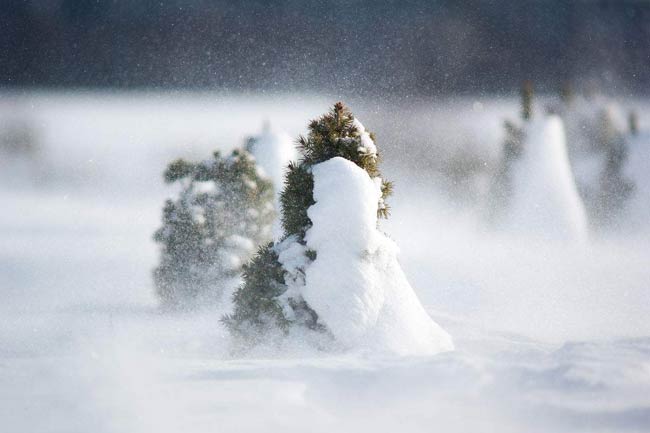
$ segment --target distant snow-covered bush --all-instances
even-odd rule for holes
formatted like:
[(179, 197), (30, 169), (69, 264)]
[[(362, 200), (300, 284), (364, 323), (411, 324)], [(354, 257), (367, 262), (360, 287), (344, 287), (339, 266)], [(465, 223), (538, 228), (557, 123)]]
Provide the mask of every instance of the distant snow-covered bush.
[[(284, 179), (289, 167), (289, 163), (295, 160), (297, 155), (296, 151), (296, 147), (290, 136), (283, 132), (275, 129), (267, 121), (264, 125), (260, 134), (248, 138), (246, 145), (246, 149), (254, 156), (259, 167), (269, 179), (273, 182), (273, 186), (276, 193), (276, 198), (274, 202), (277, 213), (279, 213), (280, 203), (280, 194), (284, 185)], [(280, 221), (277, 219), (273, 227), (274, 237), (280, 237), (282, 232)]]
[(532, 103), (532, 88), (529, 83), (522, 89), (522, 113), (520, 122), (510, 121), (505, 122), (506, 138), (503, 145), (501, 162), (493, 181), (490, 197), (490, 214), (493, 223), (517, 232), (569, 240), (584, 240), (587, 236), (587, 218), (582, 199), (579, 194), (568, 153), (566, 136), (563, 121), (558, 115), (544, 113), (533, 116)]
[(628, 124), (620, 106), (610, 99), (600, 96), (592, 95), (587, 97), (563, 98), (556, 111), (563, 119), (566, 125), (568, 146), (578, 185), (591, 221), (598, 226), (615, 224), (635, 190), (634, 181), (625, 174), (628, 161), (629, 143), (637, 128), (633, 113)]
[(221, 296), (225, 286), (241, 272), (242, 266), (251, 256), (257, 246), (270, 240), (272, 223), (274, 218), (272, 183), (258, 172), (254, 158), (245, 150), (234, 150), (230, 156), (224, 158), (217, 152), (208, 160), (196, 164), (179, 159), (168, 166), (164, 175), (166, 183), (179, 183), (181, 187), (180, 195), (174, 200), (167, 200), (163, 212), (163, 225), (154, 235), (154, 240), (162, 246), (160, 263), (153, 273), (158, 295), (165, 306), (172, 307), (188, 306), (198, 302), (216, 300)]
[(289, 163), (295, 160), (297, 155), (294, 143), (290, 136), (283, 132), (273, 128), (270, 123), (266, 122), (263, 126), (261, 133), (257, 135), (249, 137), (246, 144), (246, 150), (250, 152), (255, 158), (258, 165), (273, 183), (277, 195), (281, 192), (284, 183), (284, 179), (287, 169)]

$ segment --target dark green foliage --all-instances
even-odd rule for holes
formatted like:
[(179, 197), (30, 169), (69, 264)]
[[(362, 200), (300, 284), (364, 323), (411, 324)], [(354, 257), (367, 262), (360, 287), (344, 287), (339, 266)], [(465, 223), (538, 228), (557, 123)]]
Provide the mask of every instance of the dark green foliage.
[(516, 125), (513, 122), (505, 120), (504, 127), (506, 135), (503, 146), (504, 157), (509, 161), (517, 159), (523, 153), (523, 145), (525, 137), (525, 134), (522, 128)]
[(255, 246), (268, 241), (270, 237), (270, 226), (274, 217), (272, 183), (258, 176), (254, 160), (247, 152), (236, 150), (227, 158), (222, 158), (217, 151), (211, 160), (195, 163), (179, 160), (172, 162), (165, 171), (164, 178), (167, 183), (180, 182), (182, 188), (179, 198), (175, 200), (167, 200), (163, 212), (163, 225), (154, 235), (155, 241), (162, 245), (161, 262), (153, 273), (158, 295), (166, 306), (185, 306), (195, 301), (200, 297), (215, 298), (220, 294), (224, 280), (238, 275), (242, 265), (250, 256)]
[(171, 183), (178, 180), (185, 178), (194, 172), (195, 168), (195, 164), (186, 161), (182, 159), (179, 159), (171, 163), (170, 163), (164, 173), (164, 179), (166, 183)]
[(521, 114), (523, 120), (529, 120), (532, 116), (533, 92), (533, 85), (531, 81), (527, 80), (524, 83), (521, 90), (521, 98), (522, 110)]
[[(522, 153), (526, 136), (523, 125), (521, 126), (509, 120), (504, 121), (505, 139), (503, 143), (501, 158), (495, 175), (492, 180), (489, 193), (490, 200), (488, 210), (488, 219), (492, 221), (496, 219), (509, 206), (510, 198), (513, 189), (512, 180), (512, 168), (515, 161), (518, 160)], [(526, 82), (522, 89), (522, 117), (525, 123), (529, 120), (532, 113), (532, 84)]]
[[(626, 203), (636, 189), (634, 183), (624, 175), (624, 170), (628, 155), (628, 136), (636, 134), (638, 130), (638, 120), (634, 112), (629, 113), (627, 131), (624, 125), (617, 125), (610, 103), (607, 99), (598, 98), (593, 96), (582, 97), (582, 106), (573, 102), (574, 98), (568, 100), (560, 94), (561, 105), (559, 111), (564, 119), (567, 131), (568, 149), (572, 163), (586, 157), (600, 162), (600, 171), (589, 176), (586, 180), (577, 179), (578, 188), (584, 203), (590, 221), (597, 228), (615, 224)], [(593, 178), (599, 179), (596, 184), (592, 183)]]
[[(311, 166), (328, 160), (334, 157), (342, 157), (351, 161), (366, 171), (370, 177), (381, 177), (378, 165), (380, 160), (379, 155), (365, 151), (362, 145), (361, 138), (362, 132), (355, 126), (353, 114), (341, 102), (337, 102), (331, 111), (318, 119), (310, 121), (308, 137), (299, 137), (298, 146), (301, 156), (300, 167), (307, 171)], [(388, 181), (382, 181), (382, 206), (378, 206), (378, 216), (385, 218), (389, 216), (389, 207), (383, 202), (392, 192), (392, 184)], [(303, 194), (311, 196), (312, 181), (310, 189), (305, 189)], [(369, 133), (370, 138), (374, 141), (374, 135)], [(308, 182), (302, 182), (308, 188)], [(297, 180), (303, 181), (299, 176)], [(296, 233), (292, 230), (289, 234)]]
[[(299, 163), (290, 163), (285, 179), (285, 185), (280, 197), (284, 235), (283, 242), (288, 243), (296, 242), (305, 246), (304, 236), (312, 224), (306, 211), (314, 204), (313, 193), (314, 183), (311, 167), (335, 157), (342, 157), (351, 161), (366, 171), (372, 178), (381, 176), (378, 166), (379, 157), (374, 150), (374, 144), (367, 146), (369, 138), (375, 141), (371, 134), (364, 136), (365, 132), (358, 127), (351, 112), (340, 101), (326, 114), (310, 123), (308, 136), (298, 138), (298, 147), (301, 157)], [(292, 282), (288, 281), (288, 272), (279, 261), (276, 244), (263, 247), (245, 268), (243, 285), (234, 294), (234, 313), (224, 318), (224, 322), (233, 333), (256, 341), (264, 331), (274, 328), (287, 331), (291, 325), (299, 324), (309, 329), (325, 331), (316, 314), (299, 295), (280, 301), (279, 297), (284, 294)], [(378, 217), (388, 217), (388, 209), (383, 200), (392, 194), (392, 182), (382, 181), (382, 197), (378, 207)], [(316, 251), (304, 249), (305, 263), (316, 260)], [(304, 269), (298, 269), (298, 278), (304, 282)], [(285, 315), (287, 309), (291, 311), (290, 317)]]
[(302, 165), (298, 165), (292, 162), (289, 165), (285, 178), (285, 186), (280, 196), (280, 200), (282, 212), (282, 224), (285, 235), (297, 235), (301, 238), (303, 238), (307, 229), (312, 225), (307, 214), (307, 209), (315, 203), (312, 195), (314, 183), (312, 175), (306, 166)]
[(251, 261), (243, 267), (243, 274), (244, 284), (235, 293), (233, 297), (234, 309), (233, 313), (223, 318), (223, 322), (235, 333), (241, 335), (251, 335), (258, 334), (271, 325), (285, 330), (288, 326), (288, 322), (284, 316), (281, 307), (276, 303), (276, 298), (286, 290), (284, 276), (284, 271), (278, 260), (278, 255), (273, 249), (273, 243), (261, 247)]
[(607, 112), (602, 112), (600, 118), (600, 127), (595, 138), (595, 148), (604, 154), (604, 168), (601, 173), (599, 182), (592, 197), (588, 197), (587, 203), (593, 217), (599, 224), (609, 224), (613, 223), (618, 213), (623, 209), (625, 204), (634, 191), (634, 183), (626, 177), (623, 173), (628, 154), (628, 148), (624, 134), (615, 127), (611, 118)]
[(559, 93), (560, 99), (565, 106), (570, 106), (574, 103), (575, 96), (570, 82), (564, 82), (560, 88)]
[(628, 123), (629, 133), (632, 135), (637, 135), (639, 130), (638, 123), (638, 116), (636, 112), (637, 111), (631, 111), (628, 115)]

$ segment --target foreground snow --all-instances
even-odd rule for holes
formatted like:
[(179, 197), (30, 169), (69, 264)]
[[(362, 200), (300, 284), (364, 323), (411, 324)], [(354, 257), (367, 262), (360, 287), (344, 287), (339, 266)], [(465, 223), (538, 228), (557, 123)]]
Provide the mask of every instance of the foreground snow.
[(645, 431), (650, 420), (649, 378), (647, 358), (650, 351), (650, 338), (568, 343), (558, 347), (523, 338), (473, 328), (441, 317), (442, 323), (456, 335), (457, 351), (432, 357), (388, 358), (349, 356), (326, 356), (317, 353), (273, 354), (252, 359), (233, 359), (223, 352), (224, 334), (214, 327), (213, 313), (188, 317), (164, 317), (151, 310), (71, 308), (53, 313), (16, 316), (4, 313), (0, 375), (0, 420), (9, 431), (68, 432), (166, 432), (189, 431), (196, 433), (219, 431), (330, 431), (427, 432), (434, 426), (443, 432), (490, 432)]

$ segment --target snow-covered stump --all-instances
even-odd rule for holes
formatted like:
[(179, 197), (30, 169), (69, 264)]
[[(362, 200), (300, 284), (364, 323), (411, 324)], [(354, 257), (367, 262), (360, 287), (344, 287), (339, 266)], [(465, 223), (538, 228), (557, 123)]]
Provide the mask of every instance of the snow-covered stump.
[(584, 241), (588, 235), (587, 218), (582, 200), (578, 192), (568, 156), (563, 121), (557, 115), (550, 115), (542, 118), (532, 120), (525, 125), (525, 141), (520, 158), (513, 167), (512, 180), (513, 192), (506, 222), (506, 226), (516, 231), (551, 238)]
[(308, 136), (299, 138), (300, 161), (289, 166), (281, 198), (284, 235), (280, 241), (263, 247), (244, 269), (244, 283), (233, 296), (234, 311), (224, 321), (239, 343), (248, 346), (270, 341), (283, 343), (293, 339), (300, 346), (306, 342), (322, 349), (340, 349), (388, 353), (400, 355), (428, 355), (453, 349), (452, 338), (427, 315), (397, 262), (397, 246), (378, 229), (378, 217), (388, 217), (388, 207), (385, 200), (392, 192), (391, 183), (382, 179), (378, 166), (379, 158), (373, 136), (340, 102), (329, 113), (310, 123)]

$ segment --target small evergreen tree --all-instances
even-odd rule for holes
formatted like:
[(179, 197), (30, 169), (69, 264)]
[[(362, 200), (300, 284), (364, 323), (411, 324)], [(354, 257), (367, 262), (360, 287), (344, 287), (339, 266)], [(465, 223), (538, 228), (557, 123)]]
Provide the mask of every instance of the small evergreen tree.
[[(370, 177), (380, 179), (379, 160), (372, 133), (368, 133), (340, 101), (326, 114), (310, 123), (308, 136), (298, 138), (298, 150), (301, 158), (299, 162), (290, 164), (285, 179), (285, 187), (281, 194), (282, 223), (284, 235), (279, 242), (265, 245), (244, 268), (244, 282), (234, 294), (234, 312), (222, 319), (233, 334), (246, 337), (248, 341), (254, 343), (272, 328), (287, 332), (291, 326), (298, 325), (313, 330), (324, 330), (317, 315), (301, 297), (299, 293), (290, 293), (290, 288), (304, 284), (304, 268), (316, 258), (316, 253), (305, 246), (305, 234), (312, 224), (307, 211), (314, 203), (313, 194), (314, 182), (311, 170), (315, 165), (335, 157), (342, 157), (351, 161), (366, 171)], [(384, 200), (392, 193), (392, 183), (382, 180), (381, 189), (382, 195), (378, 204), (378, 216), (386, 218), (390, 212)], [(292, 264), (282, 263), (280, 256), (289, 250), (293, 251)]]
[(534, 93), (532, 81), (526, 80), (523, 84), (521, 91), (522, 111), (521, 116), (523, 120), (528, 121), (532, 116), (533, 111), (532, 109), (533, 97)]
[(591, 220), (601, 226), (605, 226), (613, 224), (635, 190), (634, 183), (624, 175), (624, 171), (628, 153), (628, 136), (636, 133), (638, 126), (636, 116), (632, 112), (628, 117), (627, 132), (622, 119), (617, 122), (615, 106), (609, 99), (600, 97), (582, 98), (582, 104), (570, 103), (560, 95), (561, 104), (559, 111), (566, 123), (570, 155), (573, 162), (579, 165), (582, 160), (597, 160), (601, 163), (597, 165), (599, 172), (593, 173), (593, 163), (588, 171), (584, 170), (585, 179), (577, 178), (579, 190), (584, 201)]
[(163, 212), (163, 225), (154, 235), (155, 241), (163, 246), (159, 265), (154, 272), (154, 279), (158, 295), (165, 306), (171, 307), (188, 306), (204, 298), (218, 298), (222, 293), (226, 280), (237, 276), (258, 245), (268, 242), (274, 217), (273, 203), (274, 195), (271, 182), (258, 174), (255, 161), (247, 151), (236, 150), (228, 157), (223, 157), (216, 151), (211, 159), (196, 164), (180, 159), (171, 163), (164, 173), (165, 183), (179, 183), (182, 189), (177, 200), (166, 200)]
[(628, 199), (632, 194), (635, 187), (633, 182), (625, 176), (624, 169), (628, 154), (628, 147), (625, 134), (615, 126), (610, 113), (605, 109), (599, 116), (599, 127), (595, 139), (595, 148), (603, 155), (604, 163), (599, 178), (599, 183), (591, 190), (590, 205), (593, 217), (602, 224), (609, 224), (613, 223), (617, 215), (623, 208)]
[(638, 135), (639, 130), (638, 121), (638, 116), (636, 111), (634, 110), (633, 110), (629, 112), (628, 117), (628, 125), (629, 133), (634, 136)]
[(507, 120), (504, 123), (505, 137), (502, 147), (501, 157), (494, 177), (491, 186), (489, 194), (490, 199), (489, 208), (489, 219), (493, 219), (505, 209), (507, 208), (512, 191), (512, 167), (514, 163), (521, 156), (526, 137), (525, 130), (525, 123), (529, 121), (533, 114), (533, 87), (531, 81), (525, 81), (522, 87), (520, 95), (521, 100), (521, 119), (523, 123)]
[(574, 92), (570, 82), (565, 81), (560, 88), (559, 93), (560, 100), (564, 105), (568, 107), (574, 104), (575, 97)]

